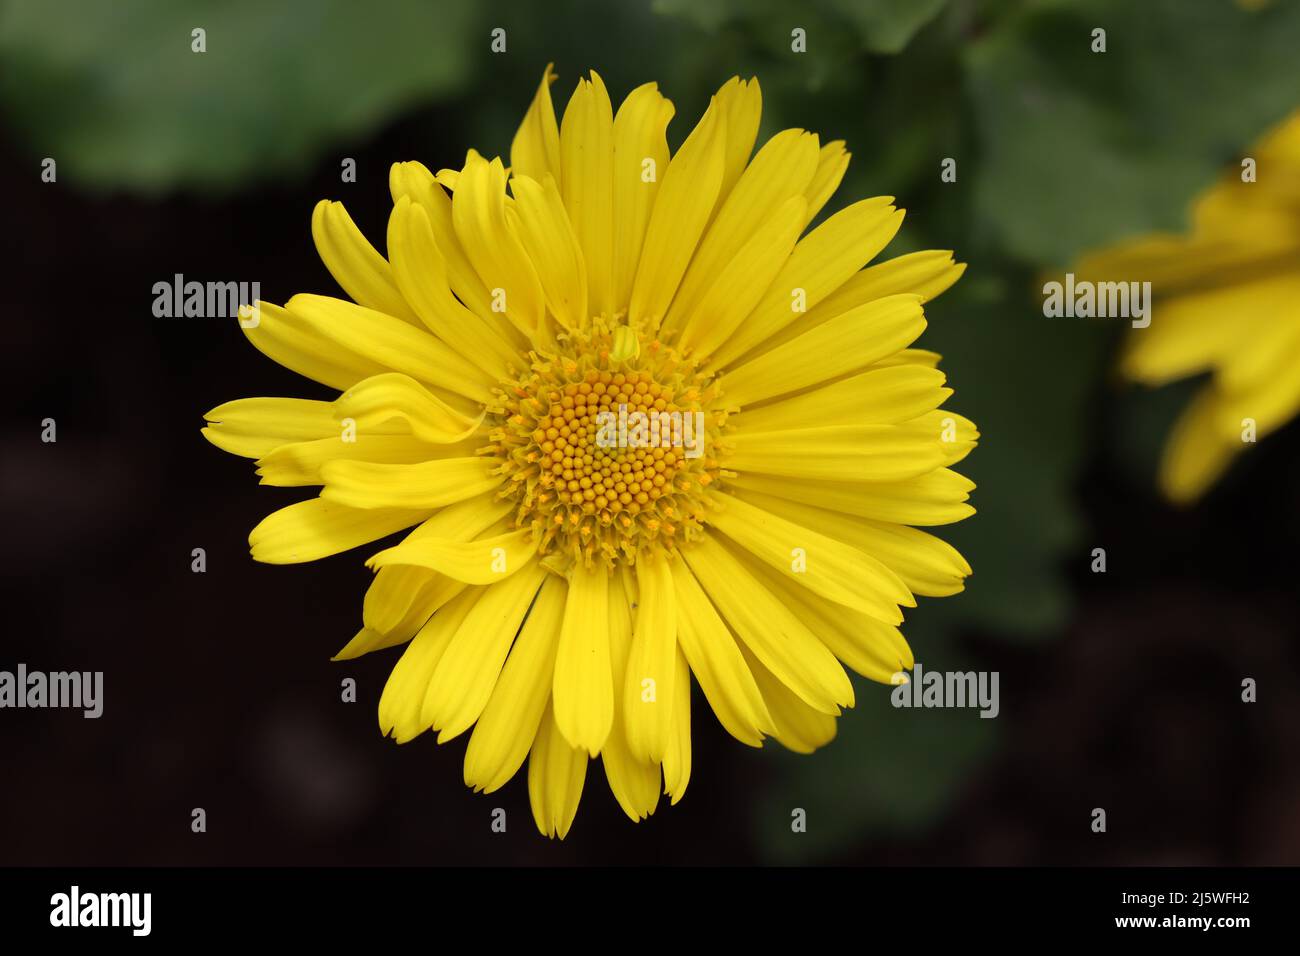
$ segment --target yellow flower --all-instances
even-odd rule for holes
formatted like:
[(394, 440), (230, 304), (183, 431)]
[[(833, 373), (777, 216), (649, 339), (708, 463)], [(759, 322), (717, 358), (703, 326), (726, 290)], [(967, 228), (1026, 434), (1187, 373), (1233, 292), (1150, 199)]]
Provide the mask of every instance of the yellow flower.
[(1193, 202), (1191, 229), (1186, 235), (1154, 234), (1086, 255), (1075, 271), (1090, 278), (1111, 281), (1149, 281), (1155, 301), (1149, 327), (1130, 330), (1121, 362), (1122, 373), (1131, 380), (1154, 386), (1208, 371), (1210, 377), (1176, 424), (1163, 452), (1159, 480), (1163, 493), (1176, 502), (1192, 502), (1212, 485), (1246, 444), (1282, 426), (1300, 409), (1300, 175), (1300, 116), (1298, 112), (1263, 137), (1242, 162)]
[(470, 150), (463, 168), (432, 173), (417, 162), (393, 166), (387, 260), (368, 244), (339, 203), (321, 202), (312, 229), (323, 262), (354, 302), (306, 293), (243, 315), (248, 339), (276, 362), (341, 392), (333, 402), (263, 397), (232, 402), (207, 413), (209, 441), (256, 461), (263, 484), (321, 487), (320, 496), (274, 512), (250, 533), (253, 558), (272, 564), (316, 560), (415, 526), (403, 542), (374, 554), (362, 628), (337, 659), (407, 643), (378, 705), (381, 730), (403, 743), (432, 728), (440, 744), (471, 730), (463, 769), (467, 785), (491, 793), (527, 762), (530, 799), (540, 832), (564, 837), (574, 819), (590, 759), (599, 754), (614, 797), (633, 821), (653, 813), (662, 791), (679, 800), (691, 776), (691, 676), (727, 731), (753, 747), (769, 736), (802, 753), (827, 743), (855, 691), (841, 664), (884, 684), (914, 660), (897, 626), (916, 595), (957, 594), (971, 568), (949, 544), (919, 529), (968, 517), (970, 482), (950, 469), (975, 445), (974, 425), (940, 406), (950, 394), (934, 353), (908, 348), (925, 326), (921, 303), (950, 286), (965, 269), (946, 252), (917, 252), (863, 269), (892, 239), (904, 216), (887, 197), (857, 202), (803, 234), (837, 187), (849, 160), (843, 145), (794, 128), (774, 135), (750, 161), (761, 110), (758, 82), (728, 81), (674, 156), (664, 135), (674, 107), (650, 83), (633, 90), (615, 114), (601, 78), (582, 79), (557, 125), (549, 67), (511, 147), (511, 169)]

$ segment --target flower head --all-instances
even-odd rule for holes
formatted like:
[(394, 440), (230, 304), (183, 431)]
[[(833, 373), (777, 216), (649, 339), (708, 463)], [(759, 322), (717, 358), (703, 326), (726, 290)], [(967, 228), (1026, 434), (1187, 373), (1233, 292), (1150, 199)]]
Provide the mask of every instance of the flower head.
[(433, 173), (416, 162), (393, 166), (386, 260), (363, 237), (339, 203), (321, 202), (312, 229), (324, 263), (352, 300), (297, 294), (282, 308), (262, 302), (244, 332), (268, 357), (341, 393), (332, 401), (256, 397), (213, 409), (204, 433), (218, 447), (256, 460), (264, 484), (320, 487), (320, 495), (269, 515), (249, 536), (254, 558), (274, 564), (311, 560), (415, 529), (367, 561), (377, 573), (363, 604), (363, 627), (338, 658), (406, 644), (379, 701), (380, 728), (402, 743), (432, 729), (441, 744), (470, 730), (464, 780), (477, 791), (501, 788), (527, 760), (530, 798), (539, 830), (563, 837), (574, 819), (590, 759), (599, 756), (615, 798), (634, 821), (683, 796), (691, 772), (692, 677), (724, 728), (752, 747), (771, 737), (802, 753), (826, 744), (855, 693), (842, 665), (883, 684), (914, 662), (898, 627), (916, 595), (956, 594), (971, 569), (952, 547), (918, 528), (966, 518), (971, 483), (950, 469), (975, 445), (975, 426), (941, 406), (950, 394), (934, 353), (909, 348), (925, 325), (921, 303), (952, 285), (964, 269), (945, 252), (918, 252), (864, 268), (892, 239), (904, 215), (885, 197), (854, 203), (808, 231), (848, 165), (844, 145), (795, 128), (775, 134), (751, 159), (761, 108), (757, 81), (725, 83), (683, 145), (671, 156), (664, 133), (674, 109), (652, 83), (633, 90), (616, 112), (598, 75), (581, 81), (557, 124), (548, 69), (511, 147), (511, 168), (470, 151), (462, 168)]
[(1190, 230), (1184, 235), (1155, 233), (1085, 255), (1076, 272), (1107, 281), (1149, 281), (1156, 301), (1149, 327), (1131, 330), (1121, 361), (1121, 372), (1131, 380), (1153, 386), (1208, 372), (1211, 376), (1179, 420), (1165, 447), (1158, 478), (1163, 492), (1176, 503), (1193, 501), (1215, 482), (1246, 444), (1283, 426), (1300, 408), (1300, 265), (1300, 116), (1298, 112), (1261, 138), (1244, 161), (1193, 202)]

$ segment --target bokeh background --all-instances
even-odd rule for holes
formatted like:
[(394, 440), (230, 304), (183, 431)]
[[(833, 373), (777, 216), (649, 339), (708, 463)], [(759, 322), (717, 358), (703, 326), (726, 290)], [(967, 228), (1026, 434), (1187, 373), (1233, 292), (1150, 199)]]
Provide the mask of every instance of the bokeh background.
[[(1294, 424), (1251, 449), (1202, 503), (1177, 511), (1157, 498), (1152, 477), (1163, 436), (1196, 382), (1151, 392), (1122, 385), (1111, 371), (1123, 322), (1042, 317), (1040, 278), (1088, 247), (1186, 222), (1187, 201), (1300, 102), (1300, 4), (1198, 0), (983, 2), (972, 0), (628, 0), (616, 3), (515, 0), (6, 2), (0, 5), (0, 175), (5, 207), (1, 335), (6, 395), (0, 466), (5, 611), (0, 668), (104, 670), (107, 711), (98, 721), (59, 711), (0, 711), (0, 864), (960, 863), (1300, 863), (1300, 612), (1294, 542), (1300, 538), (1300, 428)], [(863, 683), (836, 741), (812, 758), (739, 746), (711, 718), (694, 720), (694, 775), (685, 800), (633, 826), (593, 765), (575, 827), (562, 845), (539, 838), (530, 819), (523, 774), (495, 796), (473, 795), (460, 783), (464, 738), (439, 749), (427, 735), (401, 748), (380, 738), (374, 710), (396, 650), (337, 665), (327, 659), (354, 634), (368, 577), (360, 550), (300, 568), (257, 566), (248, 558), (246, 534), (263, 515), (303, 495), (257, 486), (250, 463), (213, 449), (199, 435), (203, 412), (231, 398), (262, 394), (330, 397), (249, 348), (234, 321), (153, 318), (153, 283), (172, 278), (261, 281), (264, 299), (337, 290), (310, 244), (310, 211), (319, 198), (340, 199), (381, 249), (392, 161), (458, 167), (468, 146), (503, 156), (547, 62), (556, 62), (558, 110), (583, 70), (599, 70), (616, 98), (652, 79), (678, 106), (669, 141), (679, 143), (718, 86), (734, 73), (761, 79), (765, 136), (793, 125), (847, 140), (853, 163), (828, 212), (864, 195), (894, 195), (910, 215), (888, 254), (943, 247), (971, 265), (961, 283), (930, 305), (924, 345), (943, 352), (957, 410), (978, 422), (984, 440), (962, 469), (976, 481), (976, 518), (943, 530), (976, 568), (965, 593), (916, 608), (904, 628), (923, 667), (1000, 671), (1001, 716), (982, 721), (974, 710), (894, 710), (885, 687)], [(508, 810), (508, 834), (489, 832), (495, 806)], [(208, 833), (190, 833), (191, 808), (207, 810)], [(340, 702), (342, 678), (358, 681), (358, 703)], [(1092, 808), (1107, 809), (1108, 833), (1090, 831)], [(808, 833), (790, 832), (794, 807), (808, 810)], [(43, 418), (57, 420), (58, 443), (39, 441)], [(192, 28), (207, 30), (207, 53), (190, 52)], [(1258, 703), (1241, 702), (1243, 678), (1258, 680)], [(207, 573), (190, 572), (194, 547), (207, 549)], [(507, 52), (491, 53), (490, 30), (506, 29)], [(957, 159), (957, 182), (940, 182), (940, 162)], [(1095, 547), (1107, 549), (1107, 573), (1090, 571)], [(790, 51), (793, 28), (807, 31), (807, 53)], [(57, 160), (57, 182), (40, 181), (43, 158)], [(1090, 51), (1095, 27), (1108, 31), (1105, 54)], [(357, 182), (341, 182), (343, 159), (356, 159)]]

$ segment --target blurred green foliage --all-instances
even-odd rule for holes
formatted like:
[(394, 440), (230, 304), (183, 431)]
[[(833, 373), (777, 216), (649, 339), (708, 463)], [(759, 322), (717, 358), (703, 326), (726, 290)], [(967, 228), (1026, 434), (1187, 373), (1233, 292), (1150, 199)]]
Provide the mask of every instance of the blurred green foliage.
[[(1058, 635), (1072, 609), (1064, 571), (1087, 560), (1076, 486), (1117, 325), (1043, 319), (1037, 287), (1040, 272), (1095, 244), (1184, 221), (1188, 199), (1264, 129), (1300, 103), (1294, 65), (1300, 42), (1300, 3), (1273, 3), (1256, 10), (1225, 0), (814, 0), (649, 0), (619, 3), (444, 0), (283, 4), (122, 0), (116, 3), (8, 4), (0, 8), (0, 104), (10, 133), (37, 156), (55, 155), (70, 181), (100, 189), (222, 191), (269, 177), (291, 177), (414, 110), (439, 102), (469, 141), (433, 140), (437, 155), (413, 156), (434, 167), (456, 164), (468, 145), (502, 155), (548, 60), (562, 76), (553, 93), (561, 110), (580, 72), (599, 69), (615, 96), (653, 79), (678, 106), (669, 139), (680, 142), (718, 85), (732, 74), (759, 75), (764, 95), (763, 135), (794, 125), (846, 140), (854, 160), (833, 209), (862, 196), (888, 194), (913, 211), (889, 253), (944, 247), (971, 265), (961, 283), (927, 308), (931, 326), (921, 344), (942, 351), (957, 410), (980, 425), (982, 445), (960, 468), (977, 482), (975, 518), (938, 532), (962, 548), (976, 570), (964, 594), (946, 600), (923, 600), (905, 626), (918, 658), (930, 670), (997, 669), (997, 661), (975, 660), (957, 637), (974, 632), (1002, 641), (1046, 640)], [(998, 724), (969, 711), (900, 711), (889, 706), (889, 687), (858, 683), (858, 706), (843, 719), (839, 739), (813, 758), (756, 756), (770, 780), (755, 804), (755, 831), (773, 860), (813, 859), (860, 837), (920, 829), (941, 813), (972, 768), (994, 750)], [(1120, 450), (1143, 474), (1152, 467), (1155, 429), (1140, 423), (1126, 430)], [(799, 806), (809, 812), (808, 834), (790, 834), (790, 811)], [(207, 29), (208, 53), (190, 53), (190, 30)], [(507, 29), (508, 53), (490, 53), (490, 30)], [(944, 157), (957, 159), (957, 182), (939, 181)], [(807, 53), (790, 50), (794, 28), (806, 30)], [(1106, 29), (1106, 53), (1092, 53), (1092, 30)], [(1171, 413), (1161, 404), (1140, 421), (1165, 422)]]

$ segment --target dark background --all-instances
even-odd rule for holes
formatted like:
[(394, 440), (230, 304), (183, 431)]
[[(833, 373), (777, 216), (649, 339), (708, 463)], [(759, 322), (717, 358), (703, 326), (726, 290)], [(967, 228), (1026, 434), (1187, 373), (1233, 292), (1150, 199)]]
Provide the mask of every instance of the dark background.
[[(1251, 449), (1207, 499), (1185, 511), (1163, 505), (1152, 485), (1154, 459), (1188, 386), (1141, 393), (1113, 379), (1118, 327), (1041, 317), (1034, 277), (1092, 243), (1181, 222), (1188, 198), (1261, 131), (1300, 102), (1300, 82), (1269, 51), (1300, 38), (1292, 5), (1150, 4), (1137, 16), (1120, 4), (921, 3), (876, 5), (885, 28), (837, 3), (730, 5), (560, 3), (544, 15), (525, 4), (394, 4), (356, 24), (335, 4), (276, 5), (265, 24), (248, 5), (134, 3), (110, 15), (83, 4), (0, 6), (0, 183), (4, 183), (3, 336), (7, 395), (0, 462), (6, 622), (0, 669), (105, 671), (105, 716), (87, 721), (76, 711), (0, 710), (0, 864), (714, 863), (1269, 864), (1300, 862), (1300, 661), (1295, 541), (1300, 540), (1300, 429), (1294, 424)], [(734, 73), (758, 73), (766, 95), (762, 138), (790, 124), (848, 140), (854, 165), (831, 209), (866, 195), (898, 195), (910, 219), (889, 253), (948, 247), (971, 266), (958, 286), (926, 309), (932, 324), (921, 344), (944, 353), (956, 408), (979, 423), (984, 439), (967, 463), (979, 515), (941, 533), (960, 545), (976, 570), (962, 596), (921, 602), (904, 627), (923, 666), (1001, 672), (1001, 716), (892, 709), (886, 688), (857, 681), (859, 707), (844, 717), (839, 739), (811, 758), (745, 748), (726, 736), (696, 696), (692, 782), (684, 800), (635, 826), (622, 815), (593, 763), (575, 826), (562, 844), (537, 836), (522, 773), (497, 795), (473, 795), (460, 780), (465, 737), (439, 748), (427, 735), (400, 747), (380, 738), (374, 710), (397, 649), (336, 665), (328, 660), (359, 627), (367, 548), (298, 568), (255, 565), (247, 555), (247, 531), (303, 491), (257, 487), (251, 462), (218, 452), (199, 435), (203, 411), (251, 395), (332, 396), (253, 351), (233, 321), (153, 318), (153, 283), (171, 278), (260, 280), (264, 299), (281, 303), (297, 291), (337, 292), (310, 243), (310, 209), (319, 198), (339, 198), (381, 249), (391, 161), (458, 167), (468, 146), (502, 154), (549, 58), (558, 61), (557, 111), (581, 69), (599, 68), (616, 98), (652, 78), (679, 107), (669, 137), (678, 143), (716, 86)], [(429, 17), (426, 57), (357, 57), (409, 34), (399, 16)], [(193, 78), (188, 27), (242, 16), (228, 31), (210, 29), (207, 77)], [(1078, 55), (1095, 23), (1110, 25), (1111, 61)], [(1156, 93), (1143, 75), (1164, 55), (1182, 58)], [(788, 53), (789, 25), (809, 23), (807, 60)], [(1103, 128), (1079, 132), (1079, 103), (1106, 110)], [(487, 29), (506, 27), (511, 52), (491, 58)], [(939, 158), (959, 157), (958, 183), (938, 183)], [(1107, 178), (1108, 155), (1131, 157), (1132, 175)], [(58, 183), (40, 182), (41, 157), (59, 159)], [(789, 832), (793, 807), (809, 810), (809, 833)], [(341, 157), (357, 159), (358, 182), (339, 182)], [(1107, 549), (1108, 572), (1090, 573), (1092, 548)], [(489, 831), (496, 806), (508, 810), (508, 834)], [(357, 679), (358, 703), (340, 701), (342, 678)], [(1090, 831), (1092, 808), (1107, 809), (1108, 833)], [(41, 443), (41, 419), (57, 420), (58, 443)], [(192, 808), (207, 810), (207, 833), (190, 832)], [(207, 573), (190, 572), (194, 547), (207, 549)], [(1243, 678), (1258, 681), (1258, 703), (1241, 702)], [(1234, 43), (1256, 55), (1229, 64)], [(1078, 209), (1057, 214), (1063, 189)]]

